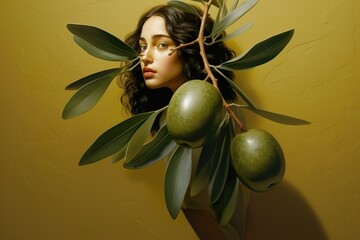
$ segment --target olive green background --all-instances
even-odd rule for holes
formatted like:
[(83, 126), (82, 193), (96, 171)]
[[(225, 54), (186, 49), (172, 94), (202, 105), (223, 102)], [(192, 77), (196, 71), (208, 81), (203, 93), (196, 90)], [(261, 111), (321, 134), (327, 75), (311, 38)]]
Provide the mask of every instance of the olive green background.
[[(98, 135), (128, 116), (119, 102), (121, 91), (114, 82), (98, 105), (88, 113), (71, 120), (61, 120), (62, 109), (74, 92), (63, 90), (66, 85), (88, 74), (118, 65), (91, 57), (76, 45), (66, 27), (66, 23), (81, 23), (97, 26), (121, 38), (134, 29), (139, 15), (151, 6), (166, 1), (79, 0), (75, 1), (16, 0), (3, 3), (0, 25), (1, 32), (0, 99), (1, 114), (0, 187), (0, 239), (8, 240), (29, 239), (46, 240), (81, 239), (197, 239), (181, 213), (175, 221), (171, 219), (166, 210), (163, 193), (163, 176), (165, 164), (160, 163), (150, 168), (136, 171), (125, 170), (120, 163), (112, 165), (110, 159), (92, 165), (79, 167), (78, 161), (82, 154)], [(269, 36), (294, 28), (295, 35), (285, 50), (274, 60), (264, 65), (237, 74), (237, 82), (260, 108), (309, 120), (313, 124), (306, 126), (290, 126), (274, 123), (246, 111), (249, 128), (262, 128), (272, 133), (282, 145), (286, 157), (287, 167), (284, 181), (271, 192), (254, 194), (250, 207), (248, 239), (256, 240), (269, 239), (286, 240), (293, 239), (323, 240), (360, 239), (360, 176), (360, 131), (358, 125), (360, 121), (360, 46), (360, 3), (355, 0), (284, 1), (278, 0), (268, 1), (262, 0), (240, 21), (232, 29), (250, 21), (256, 23), (249, 31), (229, 43), (238, 53)]]

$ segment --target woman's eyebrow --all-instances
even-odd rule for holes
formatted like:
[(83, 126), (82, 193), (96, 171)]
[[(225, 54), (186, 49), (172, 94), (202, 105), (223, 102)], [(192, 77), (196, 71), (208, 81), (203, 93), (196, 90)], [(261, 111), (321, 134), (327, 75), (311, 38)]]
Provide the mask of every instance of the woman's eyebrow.
[[(151, 38), (152, 40), (156, 40), (162, 38), (166, 38), (171, 39), (171, 37), (167, 35), (163, 34), (155, 34), (157, 35), (153, 35)], [(144, 37), (140, 37), (139, 41), (146, 41)]]

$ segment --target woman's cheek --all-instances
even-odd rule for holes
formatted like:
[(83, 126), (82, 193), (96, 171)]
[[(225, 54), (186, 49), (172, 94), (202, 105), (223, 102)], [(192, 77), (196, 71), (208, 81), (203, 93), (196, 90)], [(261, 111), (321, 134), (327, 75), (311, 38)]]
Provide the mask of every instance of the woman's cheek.
[(168, 71), (172, 71), (170, 72), (174, 74), (177, 73), (181, 73), (183, 68), (183, 65), (179, 58), (178, 58), (176, 54), (172, 54), (172, 55), (168, 57), (166, 65), (168, 65), (167, 66)]

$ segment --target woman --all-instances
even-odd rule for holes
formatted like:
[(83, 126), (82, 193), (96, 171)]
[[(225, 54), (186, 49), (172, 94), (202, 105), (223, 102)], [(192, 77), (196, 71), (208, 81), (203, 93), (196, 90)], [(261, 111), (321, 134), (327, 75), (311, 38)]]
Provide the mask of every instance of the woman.
[[(182, 44), (191, 42), (197, 38), (202, 20), (196, 15), (186, 13), (171, 5), (162, 5), (153, 8), (144, 14), (140, 19), (136, 30), (124, 40), (142, 55), (140, 65), (135, 67), (124, 79), (125, 94), (121, 97), (123, 104), (134, 114), (155, 110), (167, 105), (172, 95), (178, 87), (187, 81), (194, 79), (205, 79), (204, 66), (199, 51), (199, 46), (195, 44), (173, 51), (174, 48)], [(245, 213), (248, 200), (248, 192), (241, 186), (237, 209), (230, 223), (226, 226), (221, 226), (217, 224), (210, 209), (207, 189), (195, 197), (186, 196), (183, 207), (183, 212), (200, 239), (244, 239)], [(234, 54), (224, 43), (220, 42), (212, 45), (206, 45), (206, 53), (210, 64), (216, 65), (234, 57)], [(236, 97), (235, 93), (227, 82), (218, 74), (214, 73), (218, 81), (219, 88), (224, 98), (228, 101), (234, 101)], [(209, 17), (205, 29), (205, 36), (211, 32), (213, 22)], [(200, 152), (195, 150), (193, 154), (194, 170), (196, 165)], [(159, 118), (153, 128), (154, 132), (159, 129), (161, 120)], [(224, 71), (225, 75), (231, 79), (234, 75), (230, 72)]]

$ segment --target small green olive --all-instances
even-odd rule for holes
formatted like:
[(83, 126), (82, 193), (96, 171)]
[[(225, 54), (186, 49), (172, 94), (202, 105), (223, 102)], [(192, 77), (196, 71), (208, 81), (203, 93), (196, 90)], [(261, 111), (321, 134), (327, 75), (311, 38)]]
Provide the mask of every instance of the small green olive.
[(210, 138), (214, 136), (217, 129), (221, 121), (223, 110), (223, 106), (222, 97), (219, 91), (211, 84), (202, 80), (192, 80), (185, 83), (178, 88), (172, 97), (169, 104), (167, 112), (167, 126), (171, 137), (180, 145), (185, 145), (194, 148), (199, 148)]
[(235, 171), (237, 174), (239, 179), (250, 189), (257, 192), (270, 190), (270, 188), (280, 182), (283, 178), (285, 171), (285, 160), (283, 152), (280, 145), (274, 137), (267, 131), (259, 129), (251, 129), (248, 131), (237, 135), (232, 139), (231, 146), (231, 161)]

